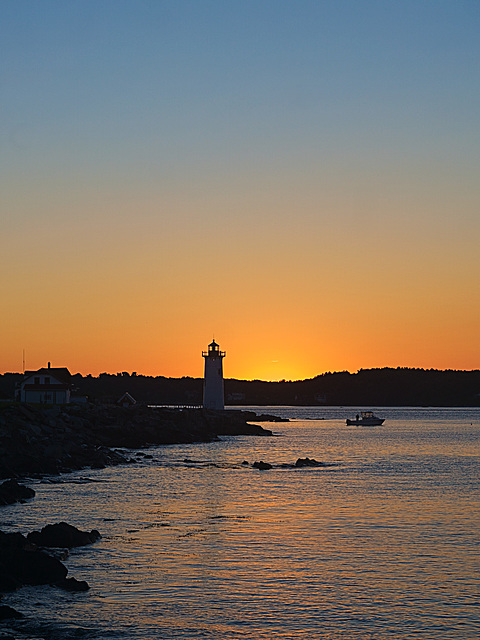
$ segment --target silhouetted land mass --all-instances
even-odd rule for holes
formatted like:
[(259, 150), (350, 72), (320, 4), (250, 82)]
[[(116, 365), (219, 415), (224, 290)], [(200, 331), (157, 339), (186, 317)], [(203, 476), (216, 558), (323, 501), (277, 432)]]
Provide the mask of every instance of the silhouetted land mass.
[[(480, 406), (480, 371), (448, 371), (401, 368), (364, 369), (352, 374), (346, 371), (322, 374), (314, 378), (301, 381), (270, 383), (257, 381), (247, 382), (227, 379), (225, 386), (227, 394), (245, 394), (245, 404), (288, 405), (371, 406)], [(237, 404), (244, 404), (243, 399)]]
[[(468, 371), (400, 368), (363, 369), (353, 374), (346, 371), (322, 374), (311, 379), (296, 381), (267, 382), (258, 380), (249, 381), (233, 379), (225, 379), (225, 402), (230, 405), (275, 405), (386, 406), (480, 406), (480, 370)], [(202, 399), (203, 379), (188, 377), (179, 378), (153, 377), (121, 372), (116, 374), (101, 374), (97, 377), (76, 374), (72, 378), (76, 394), (88, 396), (91, 401), (115, 403), (127, 390), (138, 402), (161, 405), (201, 405)], [(21, 374), (7, 373), (0, 376), (0, 398), (13, 398), (15, 386), (22, 378)]]
[(238, 435), (272, 436), (272, 432), (248, 421), (268, 420), (269, 416), (257, 416), (253, 412), (233, 411), (210, 411), (202, 409), (184, 409), (152, 408), (139, 404), (132, 407), (124, 407), (112, 405), (68, 404), (61, 406), (37, 406), (13, 403), (0, 405), (0, 478), (12, 478), (30, 475), (57, 474), (87, 467), (99, 468), (131, 461), (127, 449), (135, 449), (158, 445), (215, 441), (219, 436)]

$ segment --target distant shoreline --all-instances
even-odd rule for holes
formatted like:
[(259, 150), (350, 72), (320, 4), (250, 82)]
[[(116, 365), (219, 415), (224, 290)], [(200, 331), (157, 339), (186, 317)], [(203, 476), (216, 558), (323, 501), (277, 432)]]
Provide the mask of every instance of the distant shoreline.
[[(270, 382), (258, 380), (241, 380), (229, 378), (224, 379), (226, 407), (253, 406), (360, 406), (473, 407), (480, 406), (480, 370), (465, 371), (398, 368), (362, 369), (356, 373), (342, 372), (328, 372), (307, 380)], [(103, 373), (96, 377), (89, 375), (74, 374), (72, 378), (75, 394), (94, 402), (115, 404), (126, 391), (139, 403), (154, 405), (202, 405), (203, 379), (190, 377), (174, 378), (145, 376), (134, 373), (122, 372), (115, 374)], [(17, 373), (0, 374), (0, 398), (15, 398), (15, 386), (23, 379), (23, 374)]]

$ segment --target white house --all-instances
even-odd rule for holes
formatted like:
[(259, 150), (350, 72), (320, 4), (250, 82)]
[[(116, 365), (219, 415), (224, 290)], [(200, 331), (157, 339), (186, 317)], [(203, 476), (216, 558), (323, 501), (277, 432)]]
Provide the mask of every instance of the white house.
[(48, 367), (40, 369), (36, 371), (26, 371), (17, 391), (17, 398), (20, 402), (42, 404), (63, 404), (70, 403), (72, 385), (70, 372), (66, 367), (52, 368), (48, 362)]

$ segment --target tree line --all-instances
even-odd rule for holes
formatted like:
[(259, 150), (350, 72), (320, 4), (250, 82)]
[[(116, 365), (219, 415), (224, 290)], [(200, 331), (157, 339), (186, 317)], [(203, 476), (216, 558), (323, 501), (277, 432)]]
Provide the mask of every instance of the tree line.
[[(404, 406), (480, 406), (480, 370), (466, 371), (404, 368), (362, 369), (355, 373), (346, 371), (325, 373), (307, 380), (270, 382), (255, 380), (226, 379), (224, 384), (226, 405), (257, 405)], [(114, 374), (103, 373), (98, 376), (76, 374), (72, 376), (73, 395), (87, 396), (90, 401), (114, 403), (127, 391), (138, 402), (163, 405), (198, 405), (202, 403), (203, 379), (189, 377), (173, 378), (138, 375), (134, 373), (121, 372)], [(6, 373), (0, 376), (0, 399), (11, 399), (15, 398), (15, 385), (22, 380), (23, 374)]]

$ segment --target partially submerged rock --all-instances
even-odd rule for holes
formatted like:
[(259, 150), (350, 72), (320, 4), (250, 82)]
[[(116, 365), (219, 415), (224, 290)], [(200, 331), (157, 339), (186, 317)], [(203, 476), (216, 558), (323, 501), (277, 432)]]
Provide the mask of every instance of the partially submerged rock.
[(6, 593), (15, 591), (22, 586), (20, 582), (11, 576), (3, 574), (1, 566), (0, 567), (0, 593)]
[(23, 614), (10, 607), (6, 605), (0, 605), (0, 621), (5, 620), (11, 619), (15, 619), (24, 618)]
[(23, 485), (12, 479), (4, 481), (0, 486), (0, 505), (6, 505), (18, 502), (22, 502), (35, 496), (35, 491), (32, 489)]
[(4, 579), (8, 578), (12, 579), (21, 585), (31, 585), (54, 584), (64, 579), (68, 572), (67, 568), (58, 560), (41, 551), (8, 548), (6, 549), (0, 549), (0, 574)]
[(34, 548), (28, 542), (25, 536), (19, 532), (15, 532), (5, 533), (0, 530), (0, 550), (5, 549), (28, 549), (33, 550)]
[(316, 467), (325, 466), (325, 464), (314, 459), (311, 459), (307, 457), (305, 458), (298, 458), (294, 466), (298, 468), (303, 467)]
[(48, 547), (71, 548), (91, 544), (101, 538), (100, 534), (96, 529), (89, 532), (84, 532), (65, 522), (55, 524), (45, 526), (40, 532), (36, 531), (28, 533), (27, 540), (41, 547)]
[(83, 532), (68, 524), (63, 522), (53, 525), (48, 525), (39, 532), (32, 532), (26, 537), (19, 533), (5, 533), (0, 531), (0, 592), (6, 593), (19, 588), (24, 585), (37, 585), (50, 584), (68, 591), (79, 592), (89, 590), (88, 582), (77, 580), (71, 577), (67, 578), (68, 569), (59, 559), (44, 551), (37, 549), (37, 540), (45, 547), (64, 547), (68, 548), (90, 544), (101, 537), (98, 531)]
[(66, 591), (73, 592), (83, 592), (88, 591), (90, 587), (86, 581), (79, 581), (72, 577), (68, 578), (65, 578), (54, 585)]
[[(278, 465), (283, 468), (289, 468), (320, 467), (327, 467), (333, 465), (322, 462), (315, 460), (317, 459), (305, 457), (306, 458), (298, 458), (294, 464), (285, 463)], [(254, 468), (261, 470), (268, 470), (273, 468), (272, 464), (266, 462), (262, 461), (255, 461), (251, 466)], [(244, 466), (248, 466), (249, 465), (248, 461), (243, 461), (241, 464)]]
[(255, 461), (252, 465), (252, 467), (261, 470), (268, 470), (273, 468), (271, 464), (263, 461)]

